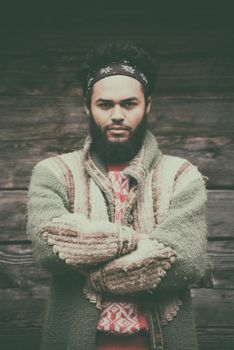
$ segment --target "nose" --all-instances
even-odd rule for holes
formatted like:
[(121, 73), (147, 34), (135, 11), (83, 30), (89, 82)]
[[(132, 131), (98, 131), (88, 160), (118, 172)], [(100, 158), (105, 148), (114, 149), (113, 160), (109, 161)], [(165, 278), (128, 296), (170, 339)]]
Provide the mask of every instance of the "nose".
[(112, 121), (123, 121), (124, 119), (124, 114), (122, 110), (121, 106), (117, 105), (115, 105), (112, 111), (112, 113), (111, 117)]

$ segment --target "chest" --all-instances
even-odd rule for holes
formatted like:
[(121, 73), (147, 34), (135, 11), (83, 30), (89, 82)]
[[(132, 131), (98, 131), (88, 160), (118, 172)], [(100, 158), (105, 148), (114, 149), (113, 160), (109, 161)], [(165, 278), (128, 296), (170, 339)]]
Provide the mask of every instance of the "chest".
[[(163, 222), (167, 216), (174, 188), (176, 175), (184, 160), (172, 156), (164, 155), (158, 165), (152, 168), (142, 180), (130, 183), (128, 192), (122, 207), (121, 224), (130, 226), (139, 232), (150, 233), (154, 227)], [(77, 160), (74, 168), (73, 163), (69, 164), (69, 187), (68, 194), (71, 211), (82, 213), (92, 220), (108, 220), (114, 223), (116, 212), (116, 200), (113, 188), (109, 178), (94, 168), (90, 168), (88, 173), (81, 158)]]
[(152, 187), (153, 171), (146, 178), (144, 182), (140, 185), (132, 181), (124, 181), (118, 179), (121, 183), (108, 179), (110, 185), (103, 188), (94, 178), (90, 177), (84, 181), (79, 180), (75, 185), (74, 212), (78, 212), (87, 216), (92, 220), (108, 220), (112, 222), (116, 221), (124, 225), (130, 226), (139, 231), (149, 232), (150, 233), (155, 225), (154, 206), (154, 201)]

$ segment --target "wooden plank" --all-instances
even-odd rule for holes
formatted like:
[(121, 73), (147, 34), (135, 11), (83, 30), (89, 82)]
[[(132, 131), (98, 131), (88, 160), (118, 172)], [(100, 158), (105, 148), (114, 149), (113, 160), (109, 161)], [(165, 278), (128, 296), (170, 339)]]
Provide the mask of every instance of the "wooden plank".
[(30, 340), (30, 335), (32, 332), (32, 337), (36, 336), (38, 339), (41, 333), (41, 327), (43, 323), (44, 319), (45, 312), (46, 300), (48, 296), (49, 288), (47, 287), (43, 287), (38, 284), (38, 287), (31, 289), (0, 289), (0, 308), (1, 312), (0, 317), (0, 340), (2, 336), (6, 340), (14, 334), (17, 338), (21, 339), (22, 336), (23, 340), (27, 334)]
[(208, 191), (208, 203), (207, 208), (208, 216), (208, 220), (209, 238), (215, 239), (223, 237), (224, 239), (230, 237), (234, 238), (234, 229), (233, 231), (234, 224), (233, 220), (234, 204), (234, 191)]
[(44, 286), (48, 286), (49, 277), (49, 273), (45, 270), (37, 266), (33, 257), (32, 252), (32, 248), (31, 244), (26, 244), (22, 245), (18, 244), (19, 245), (0, 245), (0, 288), (15, 288), (28, 289), (33, 288), (39, 285)]
[(228, 290), (200, 289), (193, 289), (192, 293), (193, 297), (193, 304), (195, 312), (195, 317), (197, 321), (197, 326), (206, 328), (213, 327), (217, 327), (217, 325), (228, 328), (234, 328), (234, 315), (233, 311), (234, 305), (233, 300), (234, 294), (234, 290)]
[[(75, 55), (64, 54), (24, 55), (0, 56), (0, 94), (11, 96), (17, 95), (38, 96), (76, 96), (80, 94), (80, 84), (76, 77), (84, 57), (84, 51), (80, 47), (80, 52)], [(234, 61), (232, 56), (215, 56), (213, 57), (190, 57), (186, 58), (182, 57), (163, 57), (159, 58), (159, 70), (156, 85), (156, 90), (157, 96), (172, 96), (176, 94), (184, 96), (211, 94), (234, 93)]]
[(154, 102), (151, 109), (149, 121), (151, 129), (158, 135), (172, 135), (195, 136), (199, 137), (204, 136), (229, 136), (233, 135), (234, 123), (231, 118), (234, 99), (232, 99), (232, 94), (224, 96), (226, 95), (205, 97), (193, 96), (190, 97), (182, 96), (157, 97), (156, 95), (152, 97)]
[[(40, 327), (40, 328), (32, 331), (32, 330), (21, 331), (18, 333), (12, 336), (13, 335), (1, 335), (0, 333), (0, 339), (1, 347), (5, 350), (22, 350), (20, 349), (27, 350), (38, 350), (40, 349), (40, 345), (42, 333), (41, 329), (43, 327)], [(14, 328), (10, 330), (11, 332), (15, 330)]]
[[(26, 231), (26, 213), (27, 191), (15, 191), (0, 191), (0, 236), (2, 241), (12, 241), (27, 240), (28, 238), (25, 233)], [(208, 228), (209, 238), (213, 240), (217, 239), (220, 240), (230, 239), (230, 238), (234, 239), (234, 234), (233, 230), (234, 224), (234, 216), (232, 215), (234, 210), (234, 191), (218, 190), (208, 190)]]
[[(94, 3), (91, 8), (89, 3), (84, 3), (70, 2), (70, 7), (61, 2), (55, 7), (53, 2), (47, 4), (46, 12), (44, 6), (39, 6), (35, 12), (35, 8), (32, 3), (28, 2), (17, 4), (14, 7), (17, 11), (12, 12), (11, 4), (5, 3), (3, 8), (14, 20), (18, 20), (18, 23), (22, 25), (22, 18), (27, 19), (33, 24), (36, 19), (40, 20), (49, 18), (53, 24), (58, 23), (63, 20), (69, 24), (73, 21), (77, 22), (77, 10), (79, 10), (79, 17), (87, 19), (103, 18), (115, 15), (115, 16), (120, 15), (128, 20), (130, 15), (140, 17), (146, 20), (149, 16), (161, 21), (167, 18), (177, 19), (186, 18), (187, 20), (205, 18), (205, 19), (209, 18), (211, 22), (216, 21), (224, 16), (226, 20), (230, 15), (228, 6), (222, 7), (215, 3), (214, 3), (212, 7), (207, 3), (201, 6), (197, 6), (196, 4), (190, 4), (184, 3), (183, 6), (179, 6), (173, 2), (168, 8), (168, 5), (164, 3), (157, 4), (157, 7), (154, 9), (148, 6), (146, 7), (144, 3), (131, 1), (127, 2), (120, 0), (119, 3), (111, 3), (107, 0), (104, 0), (99, 3)], [(3, 22), (9, 20), (4, 11), (1, 11), (0, 15)], [(120, 6), (123, 2), (125, 6), (123, 10)], [(30, 12), (33, 16), (28, 16)], [(19, 18), (19, 14), (23, 16)], [(134, 6), (131, 5), (134, 2)]]
[[(31, 288), (35, 286), (39, 283), (43, 285), (46, 285), (48, 281), (48, 273), (43, 269), (36, 266), (32, 253), (32, 248), (31, 244), (21, 244), (1, 245), (0, 243), (0, 288)], [(208, 270), (205, 286), (214, 286), (214, 288), (221, 288), (234, 289), (234, 240), (230, 241), (209, 241), (207, 250), (209, 262), (212, 267), (212, 276)], [(197, 288), (201, 284), (197, 283)], [(202, 281), (202, 286), (205, 284)]]
[(234, 268), (233, 269), (234, 261), (234, 241), (214, 241), (208, 242), (208, 246), (207, 250), (210, 263), (212, 267), (212, 280), (214, 288), (230, 288), (234, 289), (234, 280), (233, 276)]
[[(169, 16), (160, 18), (160, 12), (157, 19), (157, 10), (147, 13), (146, 9), (140, 14), (135, 15), (131, 13), (123, 11), (117, 15), (113, 10), (108, 15), (100, 11), (90, 16), (90, 9), (86, 12), (76, 16), (62, 17), (61, 23), (55, 19), (44, 16), (44, 22), (42, 27), (41, 22), (41, 18), (35, 23), (28, 23), (29, 17), (24, 25), (22, 20), (15, 32), (11, 26), (7, 26), (7, 33), (2, 34), (0, 52), (9, 53), (25, 53), (29, 54), (33, 53), (50, 52), (76, 52), (80, 47), (89, 48), (96, 44), (101, 44), (104, 42), (110, 42), (114, 40), (126, 40), (145, 44), (156, 47), (158, 52), (162, 54), (172, 54), (189, 55), (193, 54), (202, 55), (226, 54), (232, 52), (232, 19), (229, 12), (221, 15), (219, 11), (215, 16), (210, 15), (208, 21), (207, 16), (198, 17), (185, 14), (176, 18)], [(131, 19), (131, 25), (129, 25), (129, 15)]]
[(207, 186), (210, 189), (215, 189), (220, 188), (233, 189), (233, 177), (234, 173), (232, 169), (232, 164), (229, 159), (233, 159), (234, 144), (233, 138), (224, 137), (220, 137), (196, 137), (192, 138), (180, 137), (172, 137), (168, 138), (164, 137), (157, 137), (161, 149), (163, 153), (181, 157), (187, 159), (199, 168), (202, 174), (208, 177), (209, 179)]
[(25, 240), (29, 240), (26, 234), (26, 215), (27, 191), (0, 191), (0, 233), (1, 241), (5, 240), (10, 241)]
[[(59, 137), (61, 139), (65, 137), (73, 137), (78, 138), (87, 133), (88, 121), (84, 111), (80, 90), (80, 95), (76, 97), (60, 97), (24, 96), (26, 97), (8, 96), (2, 97), (0, 103), (0, 116), (1, 120), (0, 141), (29, 140), (36, 140)], [(234, 108), (234, 94), (216, 97), (182, 96), (161, 97), (153, 96), (154, 101), (149, 118), (149, 126), (156, 135), (164, 136), (168, 135), (173, 136), (194, 136), (198, 137), (207, 136), (233, 136), (234, 124), (233, 118), (231, 118)]]
[(234, 329), (230, 327), (228, 328), (222, 328), (222, 329), (214, 327), (210, 328), (206, 327), (207, 328), (197, 327), (197, 332), (199, 343), (199, 349), (202, 350), (218, 350), (222, 349), (229, 350), (233, 350), (234, 338)]
[[(46, 299), (48, 295), (48, 288), (37, 287), (31, 290), (8, 289), (4, 290), (0, 290), (0, 307), (1, 311), (0, 318), (0, 343), (6, 345), (5, 349), (18, 350), (19, 348), (28, 349), (27, 344), (31, 344), (31, 339), (35, 345), (35, 349), (39, 349), (39, 340), (41, 336), (41, 332), (45, 311)], [(201, 345), (201, 349), (208, 350), (218, 349), (227, 350), (232, 349), (233, 343), (234, 325), (234, 321), (233, 317), (234, 313), (233, 305), (234, 291), (216, 290), (203, 290), (196, 290), (193, 299), (196, 321), (198, 329), (199, 342)], [(223, 339), (222, 346), (218, 347), (221, 343), (221, 339)], [(27, 338), (26, 345), (23, 345)]]
[[(209, 189), (233, 189), (234, 165), (230, 160), (234, 155), (234, 143), (231, 137), (200, 137), (166, 136), (158, 136), (157, 138), (160, 148), (164, 153), (185, 158), (192, 162), (194, 165), (198, 166), (203, 175), (209, 177), (209, 181), (207, 185)], [(54, 134), (52, 139), (42, 140), (31, 140), (8, 142), (0, 142), (0, 166), (1, 170), (0, 189), (24, 189), (28, 186), (33, 166), (40, 160), (51, 156), (76, 150), (82, 147), (84, 138), (87, 134), (82, 133), (82, 137), (79, 136), (80, 129), (76, 137), (59, 138), (59, 132)]]
[(0, 137), (0, 141), (18, 140), (55, 138), (55, 136), (61, 138), (68, 136), (77, 135), (78, 139), (84, 134), (87, 129), (87, 119), (82, 106), (82, 101), (80, 97), (72, 98), (40, 97), (19, 98), (15, 96), (13, 97), (2, 97), (0, 103), (1, 126)]

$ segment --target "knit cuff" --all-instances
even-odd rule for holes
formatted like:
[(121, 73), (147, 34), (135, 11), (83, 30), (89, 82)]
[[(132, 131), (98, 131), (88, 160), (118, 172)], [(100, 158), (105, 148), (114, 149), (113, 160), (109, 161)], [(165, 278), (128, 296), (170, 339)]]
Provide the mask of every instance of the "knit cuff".
[(117, 254), (117, 256), (120, 256), (129, 253), (137, 248), (137, 241), (135, 237), (134, 238), (135, 231), (131, 228), (127, 226), (123, 226), (119, 225), (118, 228), (119, 248)]
[(155, 241), (147, 240), (143, 240), (138, 244), (138, 248), (132, 253), (109, 262), (105, 265), (97, 270), (90, 273), (90, 281), (94, 289), (98, 292), (105, 292), (113, 294), (129, 294), (146, 290), (150, 292), (160, 285), (162, 279), (166, 276), (167, 272), (175, 261), (176, 256), (176, 252), (172, 249), (168, 247), (164, 247), (164, 245)]
[(89, 280), (92, 286), (96, 292), (104, 292), (102, 291), (108, 292), (107, 288), (106, 287), (102, 282), (102, 268), (97, 269), (99, 270), (93, 271), (91, 272), (89, 276)]

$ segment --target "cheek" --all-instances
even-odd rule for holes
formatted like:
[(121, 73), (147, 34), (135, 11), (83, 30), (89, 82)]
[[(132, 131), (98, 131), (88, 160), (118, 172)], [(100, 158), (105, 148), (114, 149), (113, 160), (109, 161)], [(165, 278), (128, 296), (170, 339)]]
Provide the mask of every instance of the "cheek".
[(101, 127), (105, 125), (108, 120), (108, 116), (106, 112), (105, 114), (105, 111), (102, 111), (94, 107), (95, 108), (91, 108), (91, 110), (92, 116), (95, 121), (97, 125), (101, 126)]
[(145, 114), (145, 112), (144, 108), (137, 108), (139, 109), (135, 110), (128, 114), (128, 121), (131, 125), (132, 127), (136, 127), (142, 120)]

